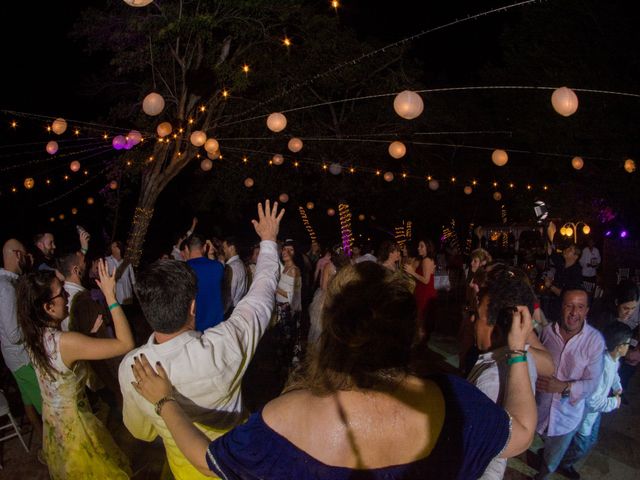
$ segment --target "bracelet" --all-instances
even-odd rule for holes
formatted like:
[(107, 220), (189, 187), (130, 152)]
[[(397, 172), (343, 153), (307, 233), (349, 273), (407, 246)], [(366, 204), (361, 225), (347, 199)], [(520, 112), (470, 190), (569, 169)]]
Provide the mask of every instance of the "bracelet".
[(512, 357), (508, 359), (507, 360), (507, 365), (512, 365), (516, 363), (525, 362), (527, 361), (527, 359), (526, 355), (521, 355), (519, 356)]
[(177, 401), (175, 397), (172, 395), (167, 395), (159, 400), (159, 401), (155, 403), (154, 407), (155, 409), (155, 413), (159, 416), (161, 416), (161, 410), (165, 403), (171, 401)]
[(88, 251), (88, 248), (81, 248), (80, 250), (83, 255), (86, 255)]
[(120, 306), (121, 306), (117, 301), (112, 304), (108, 306), (109, 311), (111, 311), (116, 308)]
[(510, 356), (512, 355), (521, 356), (526, 356), (527, 354), (528, 353), (524, 350), (508, 350), (506, 354)]

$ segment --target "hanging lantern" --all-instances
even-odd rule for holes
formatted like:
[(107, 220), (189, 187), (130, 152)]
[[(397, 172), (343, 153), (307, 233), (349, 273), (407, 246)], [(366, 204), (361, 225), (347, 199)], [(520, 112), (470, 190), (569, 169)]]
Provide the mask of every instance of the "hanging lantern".
[(365, 216), (364, 214), (359, 214), (358, 216), (358, 220), (360, 221), (364, 221), (366, 217)]
[(116, 180), (112, 180), (109, 184), (109, 188), (112, 190), (116, 190), (118, 187), (118, 182)]
[(207, 156), (210, 160), (215, 160), (221, 157), (220, 151), (214, 151), (216, 152), (208, 153)]
[(573, 228), (569, 227), (566, 227), (565, 229), (565, 233), (567, 237), (569, 237), (573, 236), (574, 232)]
[(70, 170), (73, 172), (77, 172), (80, 170), (81, 166), (80, 162), (76, 160), (75, 160), (70, 163)]
[(124, 0), (124, 2), (133, 7), (143, 7), (149, 5), (154, 0)]
[(60, 135), (66, 131), (67, 127), (67, 122), (62, 118), (56, 118), (58, 119), (54, 120), (51, 127), (53, 132), (58, 135)]
[(112, 141), (112, 145), (114, 149), (119, 150), (123, 150), (127, 142), (125, 137), (121, 135), (117, 135), (119, 136), (114, 137)]
[(342, 171), (342, 165), (338, 163), (333, 163), (329, 166), (329, 170), (331, 174), (335, 175), (339, 175)]
[(464, 189), (464, 193), (467, 195), (471, 195), (471, 194), (473, 191), (472, 187), (468, 186), (465, 186)]
[(76, 215), (78, 213), (78, 209), (74, 207), (71, 210), (72, 215)]
[(575, 113), (578, 107), (578, 98), (574, 91), (566, 87), (562, 87), (555, 90), (552, 95), (551, 100), (552, 105), (555, 111), (561, 115), (567, 117)]
[(246, 177), (244, 181), (244, 185), (246, 188), (250, 188), (254, 186), (254, 180), (250, 177)]
[(303, 147), (303, 143), (301, 139), (296, 137), (289, 139), (288, 146), (288, 148), (291, 152), (296, 153), (300, 151)]
[(94, 198), (92, 197), (88, 197), (87, 200), (87, 204), (89, 205), (93, 205), (94, 203)]
[(194, 131), (190, 136), (190, 140), (192, 144), (193, 145), (197, 147), (203, 146), (207, 140), (207, 138), (205, 132), (201, 131)]
[(501, 149), (497, 149), (492, 152), (492, 161), (495, 165), (500, 166), (500, 167), (505, 165), (508, 161), (508, 155), (506, 151)]
[(281, 193), (279, 196), (279, 202), (282, 203), (286, 203), (289, 201), (289, 197), (287, 193)]
[(52, 155), (56, 154), (58, 150), (58, 143), (55, 141), (49, 141), (46, 146), (46, 152)]
[(388, 182), (392, 182), (394, 180), (394, 176), (392, 172), (385, 172), (383, 176), (384, 180)]
[(389, 145), (388, 150), (389, 153), (393, 158), (398, 159), (403, 157), (406, 153), (406, 147), (402, 142), (398, 141), (394, 141)]
[(281, 113), (271, 113), (267, 118), (267, 127), (272, 131), (276, 133), (284, 130), (287, 124), (287, 120), (285, 116)]
[(204, 171), (209, 171), (211, 170), (213, 166), (213, 162), (210, 159), (206, 158), (208, 159), (203, 159), (200, 164), (200, 168)]
[(306, 207), (309, 211), (310, 210), (314, 209), (315, 205), (313, 202), (307, 202)]
[(394, 109), (399, 116), (409, 120), (414, 119), (420, 115), (423, 111), (424, 107), (423, 101), (419, 94), (409, 90), (405, 90), (397, 95), (394, 100)]
[(165, 137), (171, 133), (173, 129), (171, 123), (167, 122), (163, 122), (158, 125), (156, 129), (158, 136), (162, 138)]
[(572, 166), (575, 170), (579, 170), (583, 168), (584, 164), (584, 162), (582, 158), (578, 156), (576, 156), (571, 160), (571, 164)]
[(219, 150), (219, 143), (216, 139), (212, 138), (208, 138), (210, 139), (207, 139), (204, 145), (205, 150), (209, 153), (213, 153)]
[(582, 231), (584, 235), (589, 235), (589, 234), (591, 230), (589, 226), (585, 224), (582, 229)]
[(160, 114), (163, 110), (165, 106), (165, 102), (163, 97), (159, 93), (152, 92), (144, 98), (142, 106), (144, 113), (150, 116), (156, 116)]
[(278, 165), (282, 165), (284, 161), (284, 157), (280, 154), (275, 154), (272, 158), (272, 160), (273, 164)]
[(29, 190), (33, 188), (35, 183), (33, 178), (29, 177), (24, 180), (24, 187)]
[(140, 143), (142, 139), (142, 136), (140, 132), (136, 130), (131, 130), (128, 134), (126, 138), (127, 138), (127, 142), (133, 145), (136, 145)]
[(428, 182), (428, 186), (430, 190), (434, 191), (438, 190), (439, 186), (439, 182), (437, 180), (433, 179)]
[(496, 201), (500, 201), (502, 199), (502, 195), (501, 193), (496, 191), (496, 192), (493, 193), (493, 199)]
[(335, 214), (336, 213), (334, 208), (329, 208), (327, 211), (327, 215), (330, 216), (334, 216)]
[(626, 159), (624, 163), (624, 170), (629, 173), (633, 173), (636, 169), (636, 165), (634, 160), (630, 159)]

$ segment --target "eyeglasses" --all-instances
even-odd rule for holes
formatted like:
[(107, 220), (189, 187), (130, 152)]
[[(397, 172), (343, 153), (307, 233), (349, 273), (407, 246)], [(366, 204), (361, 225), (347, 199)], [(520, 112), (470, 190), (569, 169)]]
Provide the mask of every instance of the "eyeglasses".
[(65, 299), (68, 298), (68, 294), (66, 290), (63, 288), (62, 288), (59, 294), (56, 295), (52, 297), (47, 300), (47, 303), (50, 303), (57, 298), (61, 297)]

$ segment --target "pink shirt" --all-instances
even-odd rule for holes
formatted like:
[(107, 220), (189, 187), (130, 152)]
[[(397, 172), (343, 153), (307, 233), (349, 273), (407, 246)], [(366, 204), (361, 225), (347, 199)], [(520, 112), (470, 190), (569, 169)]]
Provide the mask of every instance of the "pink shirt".
[(589, 325), (585, 323), (580, 333), (569, 339), (566, 345), (560, 334), (558, 324), (554, 323), (546, 326), (543, 330), (540, 338), (542, 343), (549, 351), (556, 365), (555, 376), (559, 381), (572, 381), (569, 397), (563, 399), (561, 393), (544, 393), (539, 391), (536, 395), (538, 418), (537, 430), (540, 435), (545, 433), (549, 436), (557, 436), (569, 433), (576, 429), (583, 417), (585, 405), (585, 399), (595, 391), (603, 374), (603, 358), (602, 353), (605, 348), (604, 340), (599, 331)]

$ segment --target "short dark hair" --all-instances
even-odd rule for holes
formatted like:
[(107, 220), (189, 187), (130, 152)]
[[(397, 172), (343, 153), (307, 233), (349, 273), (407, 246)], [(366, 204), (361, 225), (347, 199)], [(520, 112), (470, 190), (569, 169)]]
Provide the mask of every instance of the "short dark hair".
[(68, 277), (71, 273), (74, 266), (78, 265), (79, 259), (78, 251), (66, 251), (56, 256), (56, 268), (61, 272), (64, 277)]
[(379, 248), (377, 257), (379, 262), (383, 263), (389, 258), (390, 254), (394, 252), (399, 250), (399, 248), (395, 241), (386, 240), (381, 243)]
[[(483, 283), (478, 294), (478, 300), (481, 301), (484, 296), (488, 296), (489, 300), (488, 309), (488, 321), (489, 325), (497, 325), (505, 331), (501, 332), (506, 335), (510, 329), (510, 323), (503, 325), (500, 321), (504, 313), (511, 310), (518, 305), (523, 305), (527, 306), (532, 314), (536, 300), (535, 294), (527, 276), (522, 270), (502, 264), (495, 264), (491, 268), (487, 269)], [(510, 322), (511, 316), (507, 314), (506, 321)]]
[(591, 300), (588, 292), (581, 286), (566, 286), (562, 291), (560, 297), (561, 301), (564, 301), (564, 298), (567, 293), (571, 291), (578, 291), (584, 293), (587, 299), (587, 306), (590, 306), (590, 300)]
[(183, 243), (183, 247), (181, 248), (188, 247), (190, 250), (196, 248), (203, 248), (206, 242), (204, 236), (197, 234), (191, 234)]
[(197, 293), (197, 278), (191, 267), (184, 262), (173, 260), (158, 260), (147, 267), (138, 277), (134, 289), (147, 322), (156, 332), (169, 334), (174, 333), (181, 329), (187, 321), (190, 306)]
[(239, 248), (238, 243), (236, 237), (232, 236), (228, 236), (230, 237), (226, 237), (223, 241), (224, 242), (229, 246), (232, 246), (236, 248), (237, 251)]
[(638, 287), (633, 281), (629, 280), (623, 280), (616, 286), (615, 295), (615, 299), (618, 305), (629, 302), (634, 301), (638, 301), (640, 297), (640, 292)]
[(619, 346), (629, 341), (632, 336), (632, 331), (628, 325), (618, 321), (614, 321), (604, 327), (602, 332), (605, 342), (607, 351), (612, 352)]

